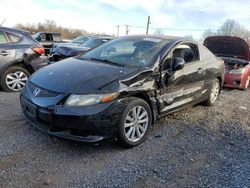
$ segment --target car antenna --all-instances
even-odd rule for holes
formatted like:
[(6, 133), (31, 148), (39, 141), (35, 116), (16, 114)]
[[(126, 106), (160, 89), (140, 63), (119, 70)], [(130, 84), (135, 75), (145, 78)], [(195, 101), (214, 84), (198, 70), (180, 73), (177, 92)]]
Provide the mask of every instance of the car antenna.
[(0, 26), (2, 26), (6, 20), (6, 18), (1, 22)]

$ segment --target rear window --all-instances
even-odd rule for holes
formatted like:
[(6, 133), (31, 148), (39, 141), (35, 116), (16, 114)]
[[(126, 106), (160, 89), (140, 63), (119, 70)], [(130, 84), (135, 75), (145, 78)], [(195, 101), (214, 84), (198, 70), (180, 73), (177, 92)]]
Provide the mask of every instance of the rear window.
[(0, 44), (4, 44), (8, 43), (8, 42), (3, 32), (0, 32)]

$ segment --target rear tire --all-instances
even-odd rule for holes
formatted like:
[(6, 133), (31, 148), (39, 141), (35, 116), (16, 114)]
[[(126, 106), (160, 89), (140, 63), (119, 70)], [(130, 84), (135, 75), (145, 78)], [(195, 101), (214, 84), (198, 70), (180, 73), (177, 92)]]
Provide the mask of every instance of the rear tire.
[(139, 98), (135, 98), (130, 102), (129, 102), (127, 106), (123, 112), (119, 125), (118, 130), (118, 141), (121, 146), (127, 148), (136, 146), (144, 142), (148, 134), (150, 128), (152, 124), (152, 115), (151, 110), (147, 102)]
[(30, 75), (30, 73), (24, 68), (17, 66), (12, 66), (5, 70), (2, 76), (1, 75), (0, 85), (3, 90), (9, 92), (16, 92), (21, 91), (24, 86)]
[(205, 102), (204, 100), (204, 105), (209, 106), (213, 106), (216, 100), (218, 99), (220, 91), (220, 81), (217, 79), (213, 81), (211, 86), (209, 96), (207, 100)]

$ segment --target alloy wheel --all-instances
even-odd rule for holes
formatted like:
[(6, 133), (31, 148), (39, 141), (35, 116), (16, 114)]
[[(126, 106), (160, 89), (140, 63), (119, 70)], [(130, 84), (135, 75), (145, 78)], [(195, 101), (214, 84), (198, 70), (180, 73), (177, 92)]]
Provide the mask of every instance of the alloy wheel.
[(218, 82), (214, 82), (214, 84), (212, 86), (211, 94), (210, 95), (211, 103), (214, 103), (218, 97), (220, 88), (219, 87), (219, 83)]
[(136, 142), (140, 140), (145, 134), (148, 128), (149, 120), (149, 115), (146, 109), (142, 106), (135, 106), (130, 110), (126, 116), (124, 127), (125, 136), (128, 140), (132, 142)]
[(28, 74), (27, 76), (24, 72), (20, 71), (17, 71), (13, 73), (8, 73), (6, 76), (5, 82), (6, 82), (7, 87), (13, 91), (21, 91), (21, 90), (25, 85), (25, 84), (28, 79)]

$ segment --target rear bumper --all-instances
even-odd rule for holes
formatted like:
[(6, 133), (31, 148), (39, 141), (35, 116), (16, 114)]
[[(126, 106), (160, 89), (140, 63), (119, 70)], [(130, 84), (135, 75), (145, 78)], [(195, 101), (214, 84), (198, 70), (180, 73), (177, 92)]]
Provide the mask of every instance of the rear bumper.
[(97, 113), (90, 115), (79, 115), (79, 112), (75, 113), (71, 111), (71, 114), (60, 114), (60, 110), (53, 110), (37, 106), (29, 101), (21, 97), (21, 102), (22, 110), (23, 114), (27, 121), (44, 132), (51, 135), (72, 140), (84, 142), (98, 142), (105, 139), (111, 138), (116, 136), (117, 129), (119, 121), (121, 116), (123, 104), (118, 102), (111, 104)]
[(31, 61), (30, 64), (36, 72), (36, 70), (38, 70), (43, 67), (47, 66), (49, 64), (49, 60), (48, 57), (44, 56), (41, 56)]

